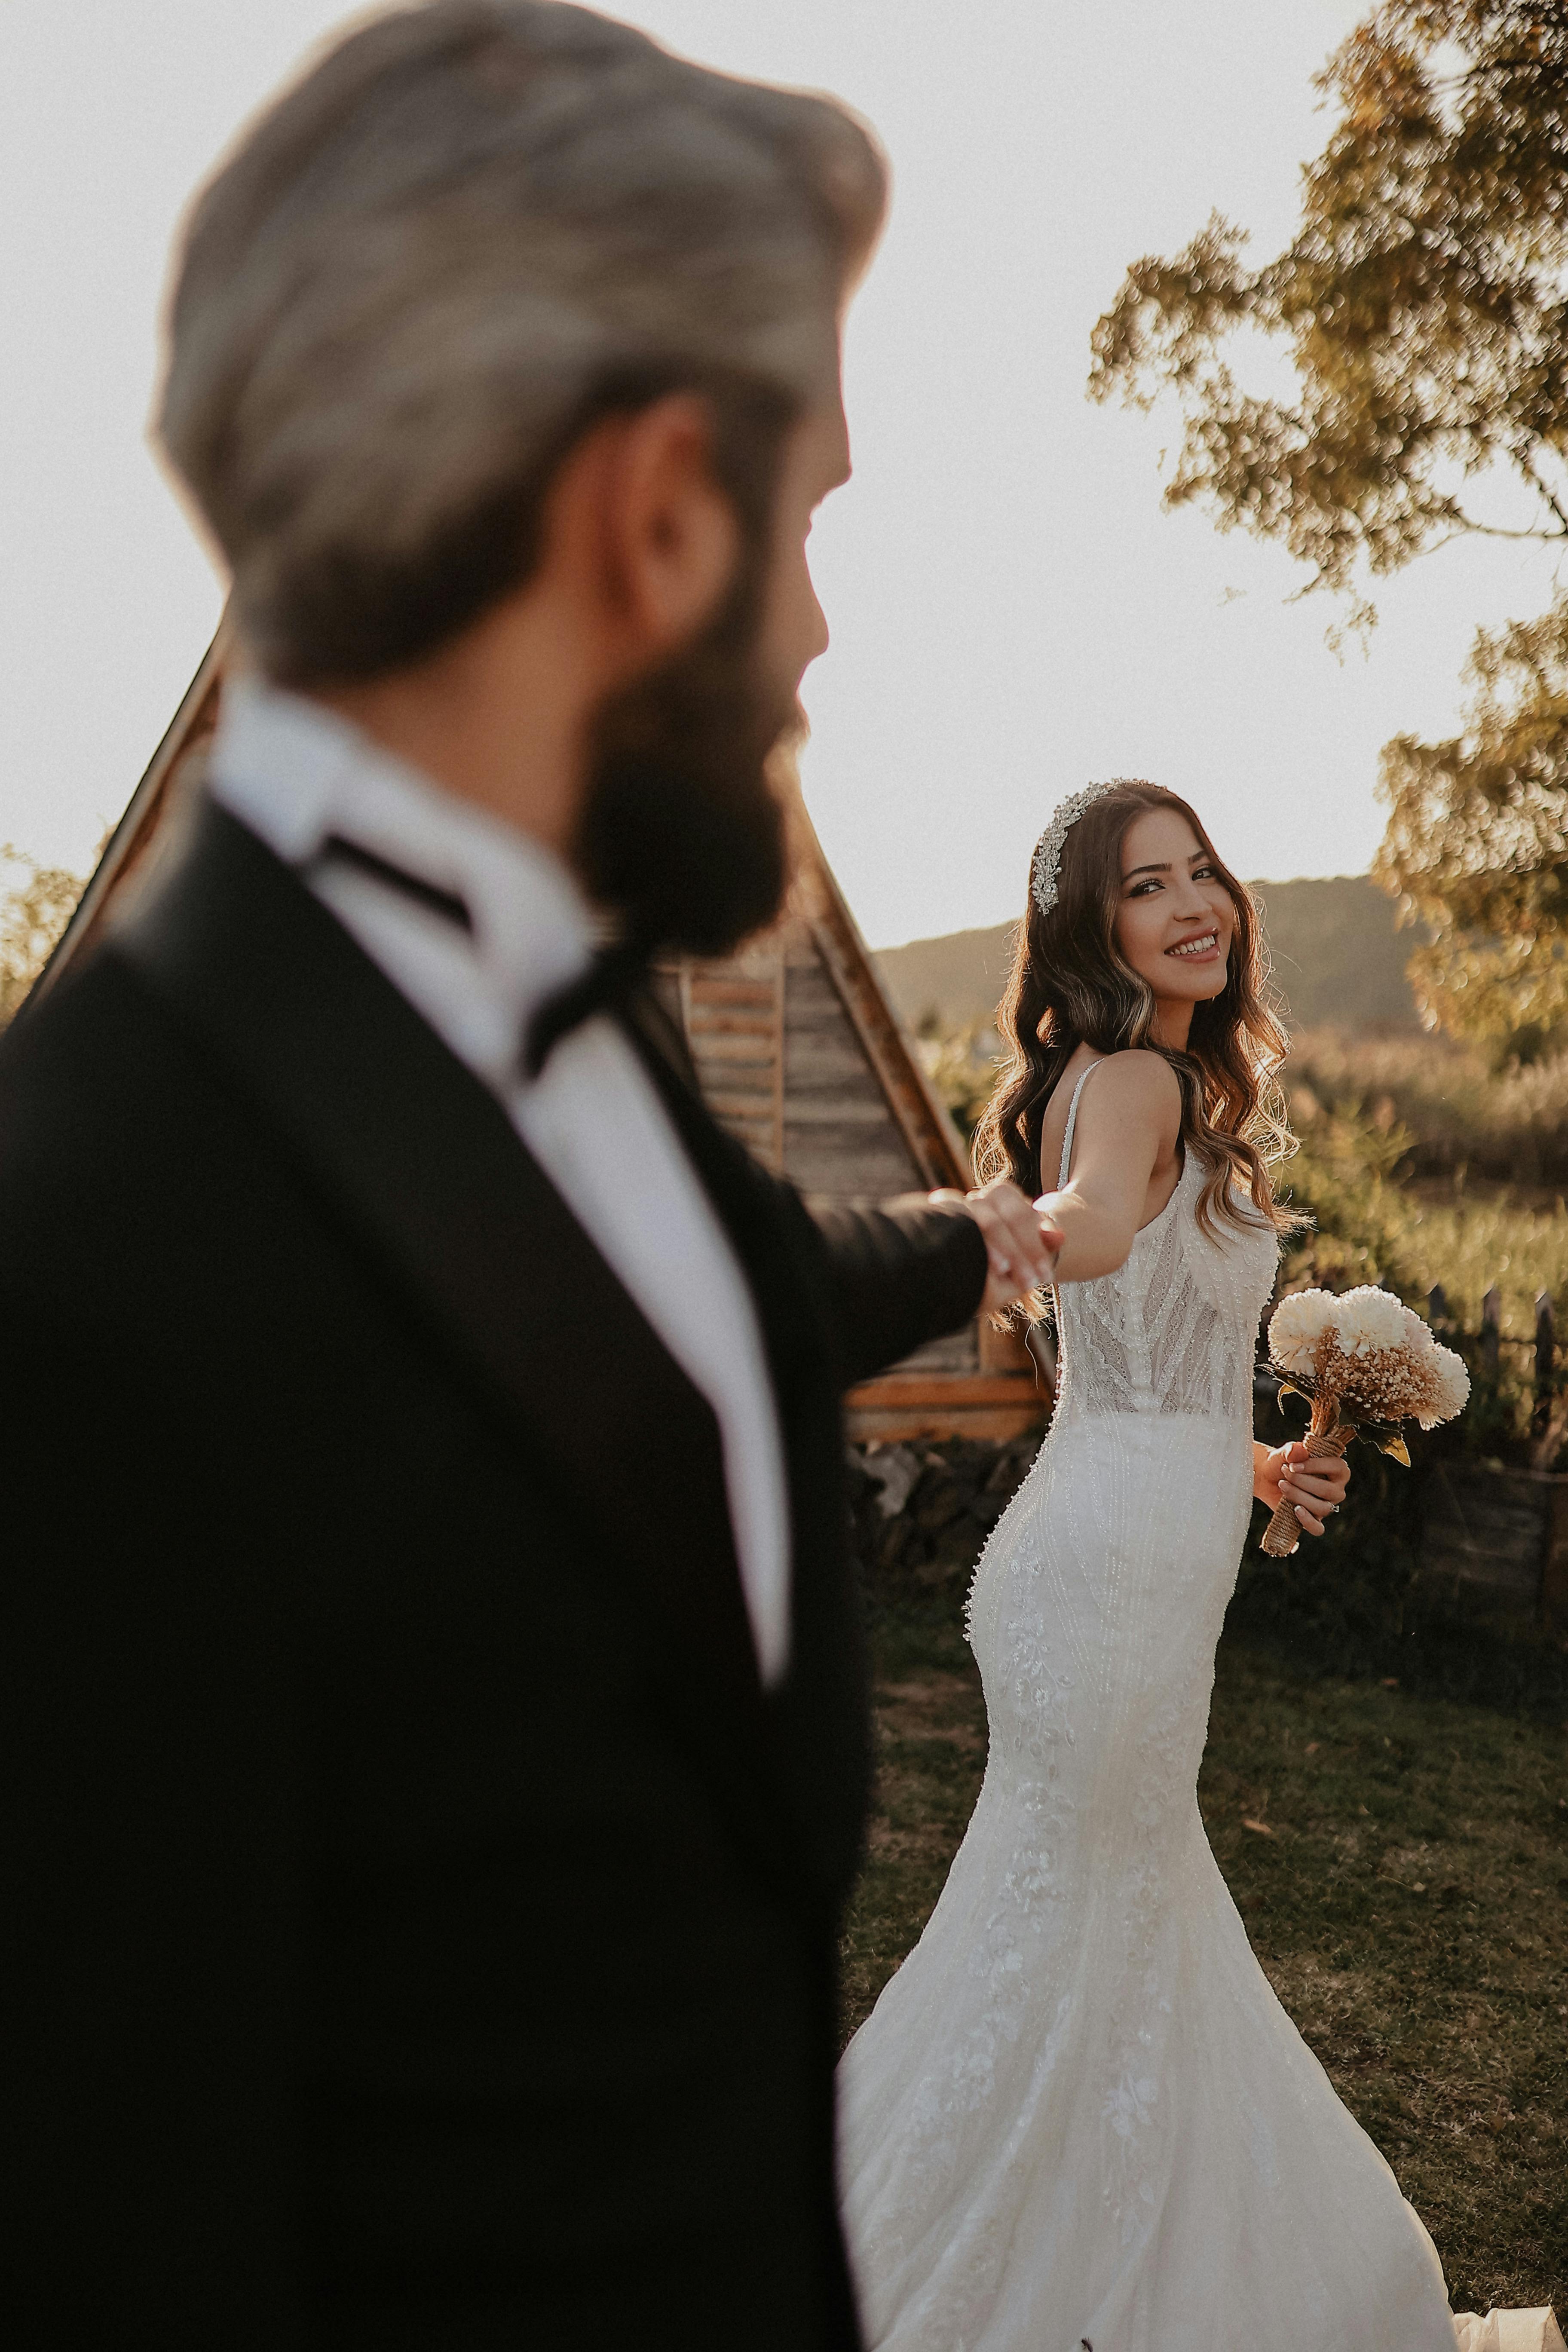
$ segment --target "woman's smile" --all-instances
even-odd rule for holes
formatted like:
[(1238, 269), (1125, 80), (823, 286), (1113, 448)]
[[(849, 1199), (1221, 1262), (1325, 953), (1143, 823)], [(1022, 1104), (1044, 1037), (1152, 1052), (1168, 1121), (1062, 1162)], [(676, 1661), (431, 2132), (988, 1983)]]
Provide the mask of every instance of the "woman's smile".
[(1173, 944), (1164, 952), (1189, 961), (1208, 962), (1217, 959), (1221, 951), (1216, 929), (1211, 929)]
[[(1178, 809), (1157, 807), (1144, 811), (1128, 826), (1121, 846), (1121, 892), (1113, 938), (1121, 959), (1152, 992), (1159, 1009), (1152, 1034), (1159, 1044), (1184, 1051), (1194, 1005), (1222, 995), (1227, 984), (1229, 950), (1237, 923), (1230, 886), (1207, 843)], [(1172, 970), (1174, 963), (1184, 967), (1181, 979)]]

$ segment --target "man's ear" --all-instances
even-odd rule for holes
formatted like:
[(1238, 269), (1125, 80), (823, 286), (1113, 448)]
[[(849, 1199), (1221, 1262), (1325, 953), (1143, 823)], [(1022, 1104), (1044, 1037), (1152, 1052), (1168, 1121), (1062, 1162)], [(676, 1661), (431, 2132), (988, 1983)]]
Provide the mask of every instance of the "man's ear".
[(601, 584), (631, 643), (626, 646), (656, 660), (690, 640), (715, 613), (734, 574), (740, 552), (740, 530), (731, 503), (715, 480), (710, 463), (714, 425), (708, 402), (694, 394), (676, 393), (626, 419), (615, 420), (599, 487)]

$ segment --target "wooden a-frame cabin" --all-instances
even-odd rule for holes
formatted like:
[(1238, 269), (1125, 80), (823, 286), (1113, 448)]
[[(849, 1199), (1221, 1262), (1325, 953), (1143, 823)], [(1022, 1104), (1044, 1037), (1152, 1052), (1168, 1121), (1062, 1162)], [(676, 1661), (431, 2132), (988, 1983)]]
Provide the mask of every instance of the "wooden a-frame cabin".
[[(710, 1108), (759, 1159), (810, 1193), (844, 1201), (971, 1183), (967, 1152), (894, 1012), (797, 793), (794, 811), (795, 875), (785, 910), (769, 929), (724, 961), (681, 961), (655, 975), (669, 1010), (679, 1016)], [(1021, 1342), (977, 1322), (849, 1393), (846, 1405), (850, 1436), (888, 1441), (959, 1435), (1005, 1439), (1044, 1420), (1050, 1392)], [(222, 626), (105, 849), (39, 986), (47, 986), (97, 929), (199, 771), (199, 757), (216, 723), (226, 652)]]

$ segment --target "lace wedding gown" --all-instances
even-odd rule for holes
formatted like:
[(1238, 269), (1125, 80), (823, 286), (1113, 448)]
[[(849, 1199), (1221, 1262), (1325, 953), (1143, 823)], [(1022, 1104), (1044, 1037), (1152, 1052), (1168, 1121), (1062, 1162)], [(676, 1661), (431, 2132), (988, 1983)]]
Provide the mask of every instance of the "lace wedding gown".
[[(1173, 1195), (1116, 1274), (1058, 1293), (1062, 1386), (1047, 1443), (982, 1557), (969, 1621), (990, 1718), (990, 1759), (973, 1817), (926, 1931), (845, 2053), (839, 2074), (842, 2195), (869, 2343), (882, 2352), (1456, 2352), (1456, 2329), (1433, 2245), (1384, 2160), (1342, 2105), (1266, 1982), (1206, 1842), (1195, 1797), (1219, 1633), (1250, 1517), (1253, 1347), (1278, 1258), (1271, 1229), (1205, 1237), (1194, 1213), (1203, 1170), (1191, 1152)], [(1496, 2314), (1458, 2335), (1476, 2352), (1499, 2342)], [(1061, 1158), (1066, 1180), (1085, 1072), (1074, 1092)]]

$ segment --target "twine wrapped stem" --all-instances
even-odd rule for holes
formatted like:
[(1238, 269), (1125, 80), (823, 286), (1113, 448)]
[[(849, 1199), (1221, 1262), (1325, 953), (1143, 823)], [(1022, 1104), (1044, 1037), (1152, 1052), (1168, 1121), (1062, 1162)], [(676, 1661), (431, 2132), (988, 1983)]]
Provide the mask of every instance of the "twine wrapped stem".
[[(1354, 1426), (1338, 1422), (1338, 1399), (1318, 1399), (1312, 1405), (1311, 1420), (1304, 1448), (1309, 1460), (1329, 1456), (1342, 1456), (1355, 1433)], [(1261, 1549), (1278, 1559), (1291, 1555), (1298, 1547), (1302, 1532), (1293, 1504), (1282, 1497), (1262, 1538)]]

